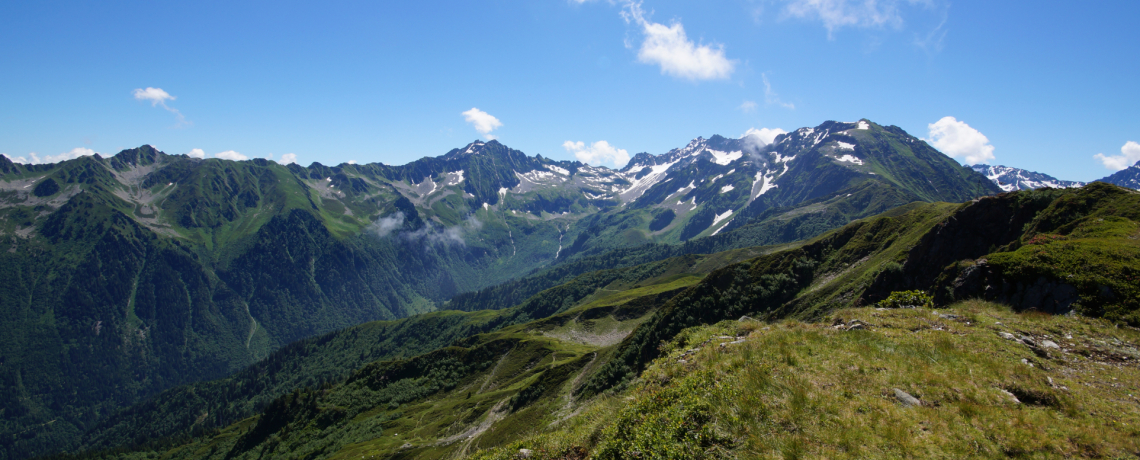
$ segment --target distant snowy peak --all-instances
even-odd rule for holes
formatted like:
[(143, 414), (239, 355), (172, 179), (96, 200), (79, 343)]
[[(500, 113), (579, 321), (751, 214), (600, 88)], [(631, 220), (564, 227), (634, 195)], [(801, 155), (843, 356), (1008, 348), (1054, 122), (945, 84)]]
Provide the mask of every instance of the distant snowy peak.
[(1068, 188), (1085, 186), (1085, 182), (1060, 180), (1048, 175), (1022, 169), (998, 165), (994, 166), (980, 164), (968, 166), (975, 171), (984, 175), (1004, 191), (1011, 191), (1041, 188), (1045, 187), (1056, 188)]
[(1140, 189), (1140, 162), (1138, 162), (1130, 167), (1115, 173), (1100, 180), (1100, 181), (1134, 189)]
[(684, 147), (673, 149), (661, 155), (654, 155), (647, 153), (640, 153), (634, 156), (622, 171), (624, 173), (637, 173), (644, 169), (665, 164), (674, 164), (681, 163), (686, 165), (706, 154), (708, 160), (719, 165), (726, 166), (744, 157), (746, 151), (749, 147), (744, 139), (730, 139), (719, 135), (715, 135), (710, 138), (697, 137), (691, 141)]

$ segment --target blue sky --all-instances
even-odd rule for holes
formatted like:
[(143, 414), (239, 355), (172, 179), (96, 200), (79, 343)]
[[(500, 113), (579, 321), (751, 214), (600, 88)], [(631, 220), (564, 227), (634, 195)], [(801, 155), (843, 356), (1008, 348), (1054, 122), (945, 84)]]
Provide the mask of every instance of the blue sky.
[(1094, 180), (1140, 160), (1140, 42), (1134, 32), (1140, 1), (1022, 2), (907, 0), (650, 1), (505, 0), (481, 2), (86, 2), (3, 2), (0, 12), (0, 153), (27, 161), (46, 161), (89, 152), (110, 153), (148, 143), (170, 153), (296, 159), (298, 163), (382, 162), (397, 165), (490, 137), (528, 153), (563, 159), (583, 158), (612, 165), (638, 152), (662, 153), (699, 136), (739, 136), (754, 128), (793, 130), (828, 120), (853, 121), (862, 117), (930, 140), (962, 161), (981, 160), (1044, 172), (1063, 179)]

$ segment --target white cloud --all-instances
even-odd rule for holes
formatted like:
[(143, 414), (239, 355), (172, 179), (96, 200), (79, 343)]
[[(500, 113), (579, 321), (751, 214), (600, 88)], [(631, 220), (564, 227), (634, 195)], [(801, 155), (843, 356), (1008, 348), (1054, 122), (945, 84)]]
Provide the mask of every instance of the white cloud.
[(484, 224), (473, 216), (467, 218), (463, 223), (450, 227), (439, 227), (430, 222), (419, 229), (414, 231), (402, 231), (406, 222), (406, 215), (402, 212), (398, 211), (390, 215), (378, 219), (369, 227), (378, 237), (386, 237), (390, 235), (397, 236), (408, 242), (422, 242), (425, 248), (429, 248), (435, 245), (454, 245), (465, 246), (464, 234), (467, 227), (477, 232)]
[(784, 130), (779, 128), (763, 128), (759, 129), (751, 128), (743, 135), (742, 134), (741, 139), (749, 139), (761, 142), (761, 146), (771, 144), (778, 135), (788, 133)]
[(97, 154), (94, 150), (87, 148), (77, 147), (68, 152), (62, 153), (58, 155), (45, 157), (46, 162), (50, 163), (54, 163), (77, 158), (84, 156), (91, 156)]
[(282, 154), (281, 160), (277, 162), (283, 165), (286, 165), (297, 162), (297, 154), (293, 153)]
[(744, 149), (751, 161), (758, 165), (766, 164), (768, 160), (766, 156), (762, 154), (765, 147), (773, 142), (776, 137), (781, 134), (786, 134), (785, 130), (778, 128), (763, 128), (759, 129), (751, 128), (740, 137), (744, 142)]
[(953, 117), (947, 116), (934, 123), (928, 125), (930, 139), (924, 139), (934, 147), (949, 156), (955, 158), (963, 158), (967, 164), (987, 163), (995, 159), (993, 154), (994, 148), (989, 142), (987, 137), (965, 123), (957, 120)]
[(1109, 156), (1099, 153), (1093, 156), (1107, 168), (1116, 171), (1122, 170), (1140, 162), (1140, 144), (1134, 141), (1129, 141), (1121, 147), (1121, 155)]
[(793, 103), (786, 103), (781, 100), (776, 92), (771, 89), (771, 85), (766, 74), (762, 73), (762, 78), (765, 89), (765, 102), (770, 105), (775, 104), (792, 110), (796, 109)]
[(746, 100), (737, 108), (745, 113), (749, 113), (754, 112), (757, 108), (757, 103), (753, 101)]
[(21, 156), (17, 157), (13, 157), (6, 154), (2, 154), (14, 163), (27, 164), (37, 164), (56, 163), (81, 157), (95, 155), (96, 152), (88, 148), (77, 147), (68, 152), (61, 153), (56, 155), (49, 155), (41, 157), (36, 152), (30, 152), (28, 157)]
[(216, 153), (215, 156), (217, 158), (235, 161), (240, 161), (247, 160), (249, 157), (232, 150)]
[[(698, 45), (688, 39), (681, 22), (674, 22), (668, 26), (647, 20), (639, 2), (628, 1), (621, 14), (627, 23), (633, 22), (640, 26), (644, 35), (644, 39), (638, 52), (638, 62), (659, 65), (662, 73), (692, 81), (728, 78), (734, 70), (737, 61), (726, 58), (723, 45)], [(632, 47), (628, 42), (626, 47)]]
[[(783, 13), (785, 17), (793, 17), (803, 19), (820, 21), (828, 31), (828, 37), (833, 39), (833, 33), (837, 30), (844, 27), (873, 28), (886, 26), (897, 27), (902, 26), (903, 20), (898, 8), (899, 1), (895, 0), (790, 0), (785, 7)], [(929, 3), (917, 0), (907, 0), (908, 3)]]
[(173, 102), (176, 98), (160, 88), (147, 87), (146, 89), (135, 89), (133, 92), (134, 97), (139, 100), (150, 101), (153, 107), (159, 104), (165, 105), (165, 102), (169, 100)]
[(187, 155), (192, 158), (203, 159), (206, 157), (204, 150), (196, 148), (188, 152)]
[(356, 160), (349, 160), (348, 159), (347, 164), (354, 165), (358, 164)]
[(403, 212), (397, 210), (397, 212), (388, 216), (377, 219), (372, 226), (372, 228), (380, 237), (384, 237), (403, 226), (405, 221), (405, 216)]
[(482, 134), (489, 140), (493, 140), (497, 137), (490, 134), (493, 130), (503, 126), (502, 122), (495, 117), (485, 112), (473, 107), (474, 108), (461, 113), (467, 122), (472, 124), (476, 130)]
[(602, 140), (594, 143), (588, 146), (583, 142), (564, 141), (563, 146), (569, 153), (574, 154), (576, 158), (584, 163), (596, 165), (600, 165), (608, 162), (619, 168), (625, 165), (630, 159), (628, 152), (624, 149), (619, 149), (612, 146), (606, 141)]
[(187, 121), (180, 111), (167, 105), (166, 102), (175, 100), (176, 97), (159, 88), (148, 87), (144, 89), (139, 88), (133, 91), (134, 98), (137, 100), (148, 101), (152, 103), (152, 107), (161, 105), (166, 110), (174, 114), (178, 121), (178, 126), (183, 126), (193, 124)]

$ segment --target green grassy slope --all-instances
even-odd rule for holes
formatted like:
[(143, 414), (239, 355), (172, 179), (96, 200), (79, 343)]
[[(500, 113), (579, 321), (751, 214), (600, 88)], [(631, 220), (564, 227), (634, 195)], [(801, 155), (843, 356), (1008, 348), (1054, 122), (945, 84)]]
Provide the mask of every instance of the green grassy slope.
[[(1140, 333), (1096, 319), (1013, 312), (998, 304), (970, 300), (944, 309), (846, 309), (833, 312), (834, 320), (823, 323), (734, 321), (686, 329), (663, 347), (665, 353), (644, 371), (625, 397), (599, 397), (586, 405), (575, 419), (532, 430), (521, 440), (471, 456), (478, 459), (511, 459), (527, 448), (536, 459), (600, 458), (1129, 458), (1140, 452), (1140, 415), (1135, 396), (1140, 389)], [(920, 405), (907, 406), (897, 392), (913, 397)], [(856, 320), (866, 327), (861, 330), (844, 330)]]

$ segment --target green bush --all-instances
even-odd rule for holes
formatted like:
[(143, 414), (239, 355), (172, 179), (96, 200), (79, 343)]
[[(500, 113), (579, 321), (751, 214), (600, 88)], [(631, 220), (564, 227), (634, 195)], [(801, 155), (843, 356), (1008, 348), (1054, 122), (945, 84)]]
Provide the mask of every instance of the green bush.
[(885, 299), (875, 305), (881, 308), (898, 308), (933, 307), (933, 301), (931, 297), (923, 291), (915, 290), (909, 291), (894, 291)]

